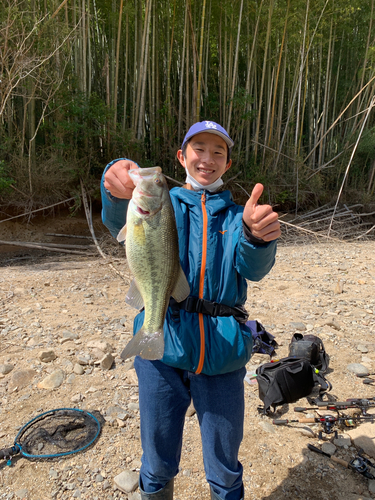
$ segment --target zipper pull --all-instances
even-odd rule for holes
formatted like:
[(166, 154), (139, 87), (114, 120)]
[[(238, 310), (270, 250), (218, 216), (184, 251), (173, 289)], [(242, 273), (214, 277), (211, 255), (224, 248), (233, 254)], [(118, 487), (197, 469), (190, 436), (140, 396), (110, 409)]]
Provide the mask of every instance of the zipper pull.
[(206, 201), (206, 191), (204, 190), (201, 196), (201, 201), (204, 205)]

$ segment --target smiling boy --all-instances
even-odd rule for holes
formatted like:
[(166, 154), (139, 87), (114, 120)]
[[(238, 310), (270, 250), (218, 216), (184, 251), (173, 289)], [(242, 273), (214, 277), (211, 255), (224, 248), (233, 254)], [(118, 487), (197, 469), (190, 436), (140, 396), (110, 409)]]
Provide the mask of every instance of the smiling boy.
[[(212, 500), (239, 500), (243, 498), (242, 466), (238, 460), (238, 451), (243, 435), (244, 411), (244, 392), (243, 381), (252, 349), (251, 333), (245, 324), (247, 317), (244, 307), (247, 297), (247, 280), (258, 281), (269, 272), (275, 262), (276, 240), (281, 233), (277, 215), (269, 205), (257, 205), (264, 188), (260, 183), (255, 186), (244, 208), (235, 204), (229, 191), (222, 189), (222, 176), (232, 165), (231, 154), (233, 143), (226, 130), (217, 123), (206, 121), (194, 124), (189, 130), (176, 157), (186, 172), (186, 185), (181, 188), (173, 188), (170, 192), (178, 229), (180, 262), (190, 285), (191, 295), (179, 305), (171, 301), (164, 325), (165, 349), (163, 359), (156, 361), (144, 360), (137, 356), (134, 362), (139, 382), (139, 398), (143, 455), (139, 481), (142, 499), (169, 500), (173, 498), (174, 478), (177, 474), (181, 455), (183, 430), (186, 411), (193, 399), (200, 426), (205, 471)], [(127, 205), (134, 186), (128, 174), (128, 170), (139, 167), (131, 160), (122, 159), (111, 162), (105, 169), (102, 182), (103, 220), (115, 238), (125, 222)], [(134, 322), (134, 331), (138, 331), (143, 321), (143, 313), (139, 313)]]

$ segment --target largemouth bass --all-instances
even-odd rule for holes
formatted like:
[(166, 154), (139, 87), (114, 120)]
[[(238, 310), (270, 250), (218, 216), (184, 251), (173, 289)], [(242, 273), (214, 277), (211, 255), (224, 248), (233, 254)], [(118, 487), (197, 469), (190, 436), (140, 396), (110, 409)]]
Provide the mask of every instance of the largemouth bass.
[(117, 237), (118, 241), (125, 241), (126, 252), (129, 268), (134, 277), (126, 297), (126, 303), (138, 309), (145, 308), (144, 322), (142, 327), (127, 345), (121, 355), (123, 359), (138, 355), (145, 359), (155, 360), (163, 358), (164, 348), (164, 340), (163, 325), (171, 296), (178, 302), (183, 300), (190, 294), (190, 289), (179, 260), (178, 237), (174, 213), (167, 184), (160, 167), (129, 170), (129, 174), (135, 185), (134, 191), (128, 207), (126, 224)]

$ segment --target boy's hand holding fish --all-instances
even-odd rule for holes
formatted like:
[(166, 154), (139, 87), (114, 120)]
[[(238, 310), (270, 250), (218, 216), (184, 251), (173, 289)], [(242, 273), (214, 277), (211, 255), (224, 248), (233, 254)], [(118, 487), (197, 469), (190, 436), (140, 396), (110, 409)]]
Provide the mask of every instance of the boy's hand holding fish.
[(111, 166), (111, 168), (106, 172), (105, 177), (104, 186), (111, 194), (117, 198), (124, 199), (131, 199), (133, 191), (135, 186), (127, 171), (138, 168), (138, 166), (136, 163), (129, 160), (119, 160)]

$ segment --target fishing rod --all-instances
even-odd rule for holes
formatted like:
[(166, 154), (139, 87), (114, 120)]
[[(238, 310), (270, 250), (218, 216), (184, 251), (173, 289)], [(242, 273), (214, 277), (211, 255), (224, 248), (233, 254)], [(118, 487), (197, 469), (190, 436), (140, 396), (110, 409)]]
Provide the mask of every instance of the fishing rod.
[(319, 439), (322, 439), (322, 433), (329, 434), (334, 433), (334, 437), (337, 438), (338, 436), (337, 430), (334, 429), (334, 426), (337, 425), (348, 427), (355, 427), (359, 422), (364, 421), (375, 421), (375, 416), (359, 417), (351, 417), (344, 415), (341, 416), (327, 415), (324, 416), (314, 417), (309, 418), (291, 419), (279, 419), (273, 420), (273, 425), (287, 425), (291, 423), (317, 423), (322, 425), (324, 429), (319, 432)]
[(302, 412), (312, 410), (329, 410), (338, 412), (343, 410), (352, 408), (356, 408), (361, 410), (363, 416), (369, 416), (366, 411), (370, 408), (375, 407), (375, 398), (352, 398), (342, 402), (317, 402), (315, 407), (295, 407), (294, 410), (296, 412)]
[(338, 458), (330, 454), (325, 452), (309, 443), (308, 445), (308, 449), (317, 453), (321, 454), (330, 458), (333, 462), (338, 463), (345, 467), (350, 469), (360, 474), (369, 479), (375, 479), (375, 476), (369, 472), (369, 466), (375, 469), (375, 465), (369, 460), (361, 455), (361, 453), (349, 462)]

